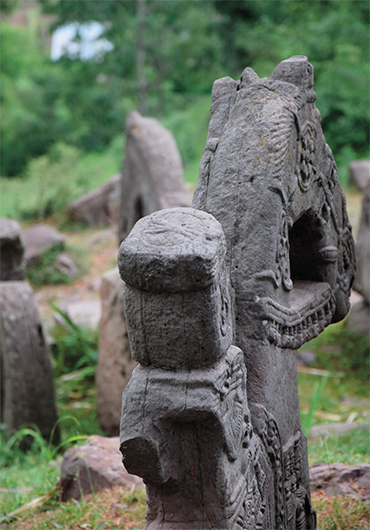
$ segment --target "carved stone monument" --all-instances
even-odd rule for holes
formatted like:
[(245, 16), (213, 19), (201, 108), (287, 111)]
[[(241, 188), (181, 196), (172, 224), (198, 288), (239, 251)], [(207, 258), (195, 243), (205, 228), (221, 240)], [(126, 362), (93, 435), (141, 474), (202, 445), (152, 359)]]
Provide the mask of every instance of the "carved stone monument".
[(214, 82), (209, 131), (192, 209), (179, 208), (159, 211), (139, 221), (119, 249), (119, 271), (126, 284), (124, 296), (128, 333), (133, 357), (139, 362), (122, 397), (121, 450), (127, 471), (142, 476), (147, 486), (147, 530), (257, 530), (315, 530), (316, 517), (310, 501), (306, 438), (301, 430), (296, 373), (296, 349), (320, 333), (329, 323), (342, 319), (349, 310), (349, 293), (354, 275), (354, 244), (332, 152), (324, 140), (313, 90), (313, 69), (305, 57), (295, 56), (279, 64), (270, 78), (261, 79), (248, 67), (237, 82), (228, 77)]

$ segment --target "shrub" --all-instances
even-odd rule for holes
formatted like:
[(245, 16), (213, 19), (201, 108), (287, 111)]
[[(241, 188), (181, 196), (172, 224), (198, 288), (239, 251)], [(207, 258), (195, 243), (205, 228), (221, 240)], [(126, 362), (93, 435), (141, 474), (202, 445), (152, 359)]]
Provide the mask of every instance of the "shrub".
[(52, 305), (53, 309), (63, 318), (63, 324), (58, 323), (53, 329), (51, 333), (56, 343), (51, 347), (55, 365), (55, 377), (81, 369), (80, 380), (87, 378), (94, 380), (98, 355), (98, 330), (92, 329), (74, 323), (66, 313), (62, 311), (54, 305)]

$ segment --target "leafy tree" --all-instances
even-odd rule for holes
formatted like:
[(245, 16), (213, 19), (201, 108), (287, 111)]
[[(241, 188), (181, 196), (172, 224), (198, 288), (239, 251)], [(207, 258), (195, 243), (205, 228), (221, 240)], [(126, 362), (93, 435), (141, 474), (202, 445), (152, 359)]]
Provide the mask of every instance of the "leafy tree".
[(132, 108), (138, 107), (144, 112), (161, 118), (198, 101), (200, 95), (209, 94), (214, 80), (227, 74), (237, 78), (246, 66), (252, 66), (260, 76), (269, 75), (279, 61), (296, 54), (306, 54), (315, 67), (315, 85), (326, 138), (336, 154), (347, 158), (367, 155), (369, 143), (369, 57), (368, 36), (369, 4), (366, 0), (316, 1), (292, 0), (191, 0), (39, 0), (44, 12), (57, 17), (52, 30), (65, 23), (98, 21), (107, 29), (104, 35), (114, 46), (114, 50), (101, 57), (83, 61), (64, 57), (54, 64), (29, 29), (12, 27), (4, 22), (2, 28), (2, 122), (2, 174), (11, 175), (19, 174), (30, 159), (45, 154), (56, 141), (71, 144), (84, 151), (103, 151), (114, 137), (121, 134), (126, 114)]
[[(108, 26), (105, 37), (114, 44), (114, 50), (106, 56), (100, 70), (108, 76), (119, 77), (129, 84), (124, 87), (137, 93), (136, 73), (138, 52), (145, 51), (145, 64), (141, 66), (144, 70), (149, 98), (149, 112), (158, 111), (158, 106), (164, 108), (164, 99), (170, 92), (185, 93), (204, 93), (209, 91), (215, 78), (225, 71), (221, 63), (223, 47), (218, 34), (219, 18), (210, 2), (179, 0), (142, 0), (135, 2), (128, 0), (97, 0), (93, 2), (89, 0), (61, 0), (57, 1), (40, 0), (46, 13), (50, 13), (59, 16), (55, 26), (73, 21), (84, 22), (95, 20)], [(139, 18), (136, 7), (141, 5), (146, 6)]]
[(346, 150), (353, 156), (364, 156), (368, 154), (369, 140), (369, 2), (360, 0), (345, 0), (337, 1), (317, 0), (308, 2), (291, 0), (263, 0), (256, 2), (249, 0), (214, 1), (215, 8), (224, 16), (224, 32), (231, 34), (233, 38), (229, 45), (235, 58), (234, 66), (240, 71), (247, 65), (254, 67), (259, 75), (269, 75), (278, 62), (292, 55), (306, 55), (315, 68), (315, 88), (318, 98), (318, 106), (322, 115), (322, 125), (328, 142), (336, 153)]
[(1, 0), (0, 5), (0, 12), (4, 14), (8, 14), (14, 12), (17, 8), (18, 4), (18, 0)]
[[(17, 175), (23, 171), (28, 161), (46, 153), (56, 141), (73, 145), (86, 151), (102, 151), (114, 137), (122, 132), (125, 112), (124, 108), (125, 102), (122, 97), (124, 80), (119, 78), (100, 82), (98, 65), (90, 61), (72, 61), (66, 58), (54, 64), (31, 31), (27, 28), (12, 27), (4, 22), (2, 26), (2, 43), (1, 56), (2, 62), (1, 83), (2, 87), (1, 100), (1, 173), (8, 176)], [(133, 104), (126, 104), (128, 108)]]

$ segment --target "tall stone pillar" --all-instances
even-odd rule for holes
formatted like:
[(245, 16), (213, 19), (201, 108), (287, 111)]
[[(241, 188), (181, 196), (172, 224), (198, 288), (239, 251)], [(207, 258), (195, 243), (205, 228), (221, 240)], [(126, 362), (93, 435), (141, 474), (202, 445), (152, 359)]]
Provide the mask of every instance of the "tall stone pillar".
[(20, 227), (15, 221), (0, 218), (0, 253), (1, 257), (0, 286), (0, 421), (5, 424), (5, 432), (8, 437), (24, 425), (36, 424), (45, 438), (49, 438), (54, 431), (53, 441), (56, 445), (60, 441), (59, 430), (56, 426), (57, 418), (52, 367), (50, 354), (45, 338), (39, 313), (31, 286), (23, 280), (24, 252)]

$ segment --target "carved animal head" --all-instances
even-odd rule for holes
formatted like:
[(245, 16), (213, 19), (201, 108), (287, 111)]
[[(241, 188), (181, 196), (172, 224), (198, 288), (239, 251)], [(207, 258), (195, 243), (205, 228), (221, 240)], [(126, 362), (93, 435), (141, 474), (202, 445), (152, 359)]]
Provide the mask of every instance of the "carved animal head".
[(239, 82), (226, 78), (216, 81), (213, 88), (210, 125), (205, 151), (201, 163), (199, 180), (194, 195), (193, 206), (211, 213), (222, 225), (227, 243), (227, 261), (235, 294), (237, 312), (247, 299), (251, 311), (259, 313), (260, 319), (269, 321), (264, 332), (277, 344), (297, 347), (320, 332), (330, 322), (342, 319), (349, 310), (349, 295), (355, 272), (354, 246), (343, 193), (337, 175), (337, 170), (331, 150), (326, 143), (320, 124), (320, 114), (315, 105), (315, 94), (313, 90), (313, 68), (305, 56), (294, 56), (278, 65), (270, 78), (260, 79), (250, 67), (244, 71)]

